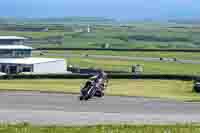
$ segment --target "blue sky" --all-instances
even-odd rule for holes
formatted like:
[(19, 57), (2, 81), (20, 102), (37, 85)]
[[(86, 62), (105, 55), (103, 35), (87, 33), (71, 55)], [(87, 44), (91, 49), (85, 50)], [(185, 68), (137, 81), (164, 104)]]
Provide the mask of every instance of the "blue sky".
[(119, 19), (165, 19), (172, 18), (170, 19), (177, 18), (199, 18), (200, 8), (200, 0), (143, 0), (2, 0), (0, 3), (0, 16), (26, 17), (48, 17), (79, 16), (88, 16), (107, 17)]

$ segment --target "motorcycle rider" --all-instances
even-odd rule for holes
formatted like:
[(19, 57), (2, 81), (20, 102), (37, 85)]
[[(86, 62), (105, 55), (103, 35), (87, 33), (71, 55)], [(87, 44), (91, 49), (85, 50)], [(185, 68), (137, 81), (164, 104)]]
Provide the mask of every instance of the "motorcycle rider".
[(107, 81), (108, 83), (107, 79), (107, 75), (104, 71), (100, 70), (97, 76), (93, 77), (94, 78), (95, 78), (94, 82), (95, 81), (96, 88), (97, 90), (95, 96), (101, 97), (104, 96), (104, 92), (103, 92), (105, 89), (107, 85)]
[(94, 86), (96, 89), (96, 91), (95, 96), (100, 97), (104, 96), (104, 92), (102, 91), (104, 91), (106, 87), (108, 82), (107, 77), (107, 75), (104, 71), (100, 70), (97, 75), (91, 77), (86, 83), (83, 89), (83, 91), (87, 91), (90, 87), (90, 86)]

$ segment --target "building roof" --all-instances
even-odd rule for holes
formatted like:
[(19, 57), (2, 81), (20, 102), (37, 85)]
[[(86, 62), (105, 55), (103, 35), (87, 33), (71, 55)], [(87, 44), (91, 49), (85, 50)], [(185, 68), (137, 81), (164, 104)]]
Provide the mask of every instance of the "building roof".
[(0, 40), (26, 40), (27, 38), (15, 36), (0, 36)]
[(0, 63), (9, 64), (28, 64), (26, 65), (37, 64), (50, 62), (61, 61), (65, 61), (65, 59), (48, 58), (39, 58), (29, 57), (27, 58), (0, 58)]
[(18, 49), (22, 49), (25, 50), (23, 49), (30, 50), (34, 48), (22, 45), (0, 45), (0, 50), (2, 49), (11, 50)]

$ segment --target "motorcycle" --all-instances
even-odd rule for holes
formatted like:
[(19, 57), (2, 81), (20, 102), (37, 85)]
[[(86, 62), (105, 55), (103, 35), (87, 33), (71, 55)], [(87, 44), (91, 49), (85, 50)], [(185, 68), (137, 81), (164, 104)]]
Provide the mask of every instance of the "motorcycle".
[(103, 97), (104, 95), (104, 90), (106, 89), (108, 82), (108, 80), (106, 76), (102, 75), (98, 75), (91, 77), (90, 80), (88, 80), (83, 88), (81, 89), (80, 94), (80, 100), (87, 100), (93, 97)]
[(93, 97), (94, 97), (97, 92), (97, 89), (95, 85), (93, 85), (93, 83), (88, 81), (85, 86), (86, 87), (84, 87), (81, 89), (80, 100), (87, 100)]
[(104, 93), (100, 91), (94, 82), (88, 81), (87, 81), (85, 85), (81, 90), (80, 95), (80, 100), (87, 100), (93, 97), (100, 97), (104, 96)]

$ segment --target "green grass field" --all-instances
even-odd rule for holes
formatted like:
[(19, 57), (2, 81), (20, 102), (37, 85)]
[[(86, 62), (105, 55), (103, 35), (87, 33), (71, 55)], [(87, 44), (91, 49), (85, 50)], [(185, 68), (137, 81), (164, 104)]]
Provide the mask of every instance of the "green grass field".
[(66, 127), (60, 126), (32, 126), (28, 124), (19, 124), (17, 125), (0, 125), (0, 133), (199, 133), (200, 131), (200, 126), (196, 125), (107, 125), (87, 126)]
[[(145, 23), (143, 24), (129, 24), (128, 26), (124, 26), (116, 25), (111, 23), (110, 25), (105, 25), (101, 24), (97, 25), (93, 25), (92, 28), (91, 33), (83, 32), (77, 32), (80, 28), (85, 29), (87, 28), (87, 24), (83, 25), (75, 25), (71, 24), (61, 27), (51, 26), (48, 28), (53, 29), (48, 32), (23, 32), (11, 31), (6, 30), (5, 24), (0, 31), (0, 35), (9, 35), (31, 37), (35, 39), (41, 39), (52, 36), (56, 36), (60, 35), (64, 36), (64, 40), (62, 45), (48, 44), (49, 45), (41, 44), (33, 44), (33, 47), (49, 47), (72, 48), (101, 48), (105, 43), (109, 43), (110, 48), (169, 48), (200, 48), (200, 40), (199, 38), (200, 34), (200, 30), (199, 26), (193, 25), (180, 25), (158, 24)], [(21, 28), (26, 27), (31, 27), (34, 25), (29, 24), (20, 26)], [(50, 25), (46, 24), (47, 27)], [(39, 22), (38, 27), (40, 27)], [(34, 27), (37, 27), (35, 24)], [(45, 24), (42, 25), (45, 26)]]
[(188, 64), (176, 63), (160, 62), (134, 61), (128, 61), (105, 59), (98, 59), (80, 58), (67, 58), (68, 63), (74, 65), (81, 66), (79, 67), (94, 68), (100, 68), (106, 70), (127, 71), (131, 72), (131, 66), (138, 64), (142, 65), (144, 69), (144, 73), (151, 74), (181, 74), (196, 75), (200, 74), (200, 65), (194, 64)]
[[(200, 100), (200, 99), (199, 95), (192, 91), (193, 82), (191, 81), (168, 80), (130, 80), (122, 79), (116, 80), (112, 79), (114, 80), (110, 80), (108, 88), (106, 91), (106, 94), (111, 95), (133, 96), (155, 97), (160, 98), (167, 98), (179, 100), (184, 100), (189, 101), (194, 100)], [(86, 80), (82, 80), (58, 79), (45, 79), (41, 80), (0, 80), (0, 90), (24, 90), (43, 91), (62, 92), (79, 93), (81, 86), (83, 86)]]
[[(105, 70), (118, 71), (122, 71), (131, 72), (131, 67), (134, 65), (138, 64), (142, 65), (144, 69), (144, 73), (149, 74), (182, 74), (195, 75), (199, 75), (200, 73), (200, 64), (186, 64), (175, 62), (163, 62), (143, 61), (130, 61), (126, 60), (110, 59), (95, 59), (84, 57), (83, 58), (77, 57), (68, 57), (70, 58), (65, 58), (69, 66), (70, 63), (71, 65), (83, 68), (93, 68), (97, 69), (100, 68)], [(39, 57), (59, 58), (63, 58), (65, 57), (53, 56), (39, 56), (38, 54), (34, 54), (34, 56)]]

